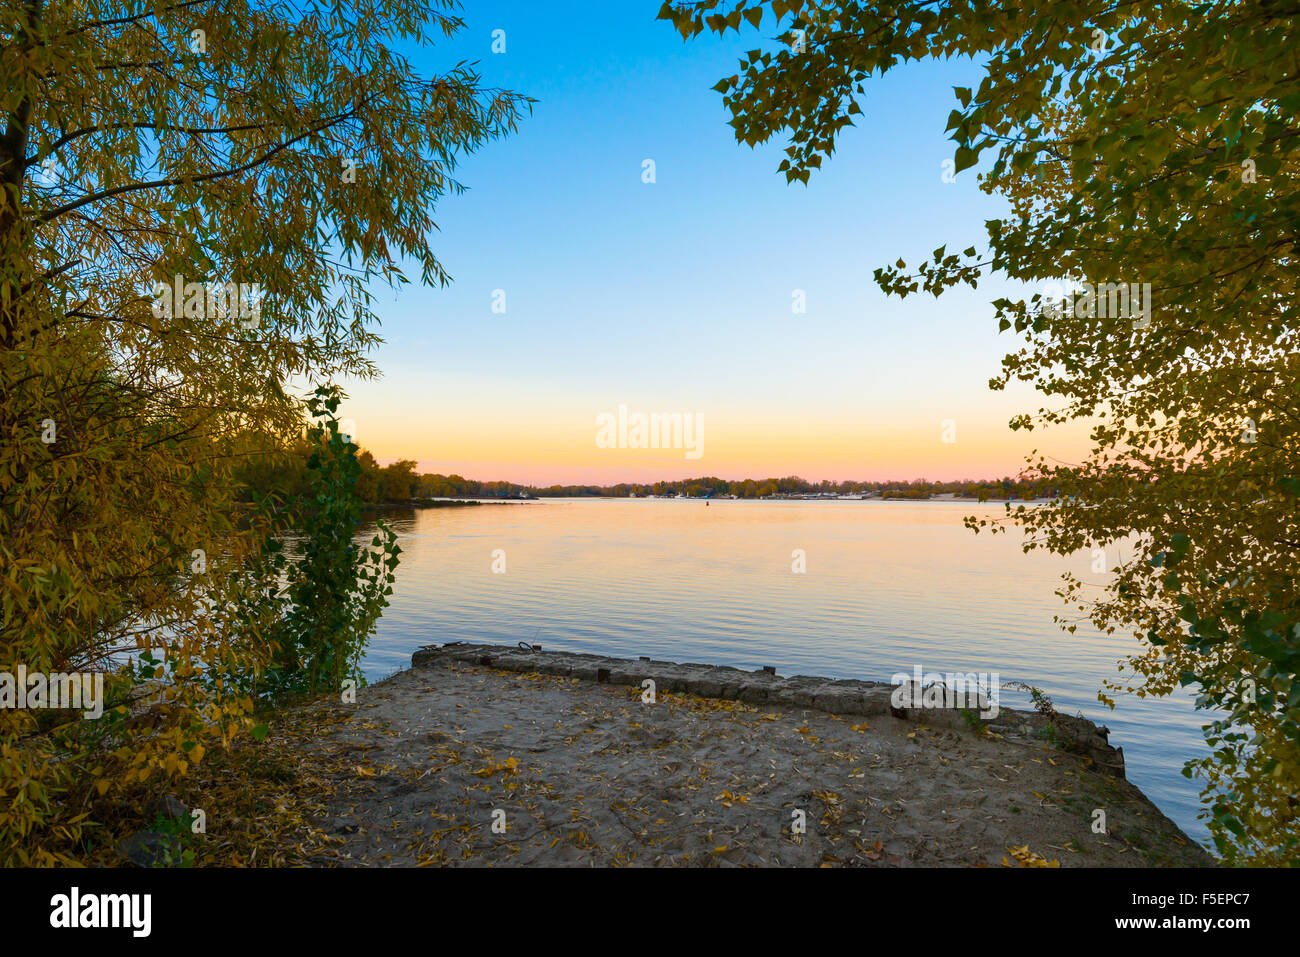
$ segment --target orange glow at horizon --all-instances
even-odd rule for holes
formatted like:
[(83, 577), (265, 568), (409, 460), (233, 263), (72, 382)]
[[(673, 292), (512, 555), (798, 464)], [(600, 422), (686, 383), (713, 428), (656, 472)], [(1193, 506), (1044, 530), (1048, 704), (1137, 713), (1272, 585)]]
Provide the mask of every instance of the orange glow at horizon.
[(1084, 422), (1034, 433), (1012, 432), (1005, 417), (974, 408), (952, 416), (911, 412), (906, 417), (863, 419), (846, 415), (813, 419), (790, 415), (767, 416), (723, 410), (700, 413), (704, 425), (698, 443), (699, 457), (687, 458), (688, 448), (601, 448), (597, 443), (597, 422), (594, 412), (569, 407), (494, 412), (488, 409), (424, 417), (386, 415), (353, 404), (358, 443), (384, 465), (400, 459), (415, 459), (418, 472), (451, 474), (482, 481), (502, 480), (536, 486), (559, 484), (606, 485), (711, 476), (732, 480), (797, 475), (808, 480), (861, 481), (991, 479), (1020, 473), (1033, 449), (1058, 461), (1079, 462), (1088, 446)]

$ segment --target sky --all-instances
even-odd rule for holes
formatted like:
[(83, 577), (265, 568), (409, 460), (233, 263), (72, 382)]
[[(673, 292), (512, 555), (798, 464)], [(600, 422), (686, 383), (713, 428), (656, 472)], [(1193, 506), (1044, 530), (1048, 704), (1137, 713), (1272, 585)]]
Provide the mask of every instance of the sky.
[[(455, 174), (468, 191), (438, 201), (431, 244), (454, 280), (447, 288), (375, 289), (385, 343), (371, 353), (384, 377), (345, 385), (350, 397), (343, 410), (358, 441), (382, 462), (414, 458), (420, 470), (531, 484), (607, 484), (712, 475), (730, 479), (791, 475), (817, 480), (957, 479), (1015, 475), (1033, 448), (1064, 461), (1080, 461), (1087, 442), (1083, 425), (1017, 434), (1006, 423), (1042, 404), (1029, 386), (988, 389), (1014, 339), (997, 333), (990, 300), (1022, 289), (993, 277), (977, 289), (888, 299), (872, 281), (872, 269), (905, 258), (911, 266), (938, 247), (985, 249), (985, 220), (1004, 214), (1004, 202), (979, 191), (974, 168), (945, 183), (943, 162), (954, 154), (943, 128), (956, 103), (953, 86), (978, 86), (979, 68), (968, 60), (914, 64), (869, 81), (856, 126), (841, 134), (836, 153), (804, 187), (775, 172), (788, 142), (782, 137), (754, 149), (737, 143), (715, 83), (734, 72), (742, 52), (775, 45), (773, 27), (683, 41), (671, 25), (655, 19), (661, 0), (467, 1), (464, 32), (411, 55), (427, 77), (473, 60), (487, 83), (527, 94), (539, 101), (516, 133), (463, 158)], [(601, 441), (599, 420), (625, 414), (679, 413), (700, 426), (694, 448), (635, 448), (635, 431), (623, 442)], [(496, 30), (504, 31), (505, 53), (492, 52)], [(644, 182), (645, 160), (654, 162), (654, 182)], [(794, 311), (801, 290), (806, 311)]]

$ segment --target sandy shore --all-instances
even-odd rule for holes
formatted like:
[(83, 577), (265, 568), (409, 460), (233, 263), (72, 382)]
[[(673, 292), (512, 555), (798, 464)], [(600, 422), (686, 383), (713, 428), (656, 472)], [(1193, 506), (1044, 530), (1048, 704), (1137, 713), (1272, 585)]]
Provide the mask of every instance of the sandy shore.
[[(622, 685), (572, 676), (527, 669), (534, 660), (564, 671), (566, 657), (496, 650), (490, 665), (479, 664), (478, 648), (463, 647), (418, 653), (420, 665), (362, 690), (355, 705), (328, 705), (331, 719), (311, 744), (323, 761), (348, 766), (352, 774), (325, 799), (318, 825), (335, 835), (315, 865), (390, 865), (997, 866), (1059, 862), (1060, 866), (1206, 865), (1212, 861), (1116, 769), (1027, 733), (1034, 717), (1014, 711), (982, 731), (925, 724), (924, 713), (838, 714), (815, 707), (704, 697), (659, 688), (651, 704), (633, 673)], [(668, 672), (669, 663), (625, 662), (626, 668)], [(1106, 834), (1093, 833), (1096, 809), (1105, 811)], [(740, 671), (715, 668), (723, 685)], [(822, 693), (821, 707), (834, 707), (835, 694)], [(760, 676), (774, 687), (787, 687), (783, 679)]]

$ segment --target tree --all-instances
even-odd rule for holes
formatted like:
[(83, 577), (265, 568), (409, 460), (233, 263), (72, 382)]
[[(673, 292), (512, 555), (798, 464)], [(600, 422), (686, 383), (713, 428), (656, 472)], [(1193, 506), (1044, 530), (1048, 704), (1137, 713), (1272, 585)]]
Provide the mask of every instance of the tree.
[(377, 504), (381, 502), (380, 493), (380, 478), (381, 470), (373, 456), (369, 451), (362, 450), (357, 458), (361, 471), (356, 484), (357, 495), (364, 504)]
[[(305, 408), (284, 384), (374, 374), (366, 352), (376, 341), (369, 283), (404, 284), (401, 257), (417, 262), (423, 283), (449, 280), (428, 241), (432, 203), (462, 186), (452, 177), (457, 157), (512, 129), (526, 101), (486, 87), (466, 65), (426, 78), (399, 52), (462, 27), (447, 2), (189, 2), (0, 0), (0, 428), (1, 668), (107, 672), (113, 679), (112, 721), (54, 723), (30, 711), (0, 709), (0, 863), (49, 863), (74, 857), (87, 811), (157, 775), (181, 773), (202, 755), (201, 740), (224, 740), (246, 722), (251, 701), (235, 686), (266, 663), (266, 610), (245, 567), (277, 528), (274, 510), (241, 508), (237, 468), (251, 459), (283, 450), (301, 437)], [(145, 701), (122, 657), (148, 648), (168, 678), (165, 700)]]
[(381, 469), (380, 474), (379, 501), (392, 503), (407, 502), (418, 494), (419, 479), (415, 472), (416, 463), (412, 460), (401, 460)]
[(1300, 859), (1300, 595), (1300, 360), (1297, 348), (1296, 264), (1300, 87), (1293, 8), (1273, 0), (1255, 3), (953, 2), (830, 0), (705, 0), (662, 7), (684, 37), (776, 21), (780, 47), (751, 53), (718, 85), (739, 141), (752, 145), (788, 131), (786, 179), (804, 182), (834, 150), (837, 134), (859, 114), (869, 80), (908, 60), (967, 55), (984, 65), (978, 89), (958, 88), (949, 121), (957, 173), (983, 162), (982, 188), (1010, 200), (1013, 215), (988, 222), (988, 254), (949, 254), (942, 244), (911, 273), (903, 260), (875, 271), (881, 289), (900, 296), (976, 283), (988, 270), (1041, 287), (1024, 299), (993, 302), (999, 329), (1022, 339), (990, 386), (1029, 381), (1044, 395), (1044, 407), (1013, 420), (1013, 428), (1030, 429), (1082, 418), (1095, 422), (1090, 455), (1077, 466), (1030, 459), (1030, 477), (1059, 491), (1048, 507), (1008, 509), (1010, 521), (1028, 529), (1027, 546), (1067, 554), (1132, 538), (1139, 546), (1091, 601), (1079, 576), (1067, 576), (1061, 592), (1103, 630), (1132, 632), (1142, 647), (1128, 659), (1130, 680), (1107, 685), (1153, 696), (1195, 684), (1203, 706), (1219, 710), (1205, 729), (1212, 751), (1185, 769), (1205, 780), (1209, 827), (1227, 860), (1277, 864)]
[(337, 388), (320, 387), (308, 404), (315, 420), (307, 435), (312, 451), (306, 463), (311, 493), (303, 504), (297, 541), (298, 560), (288, 569), (276, 549), (271, 560), (275, 597), (284, 603), (270, 638), (272, 660), (264, 679), (254, 683), (258, 691), (276, 696), (342, 690), (345, 681), (364, 684), (359, 660), (391, 592), (400, 550), (393, 530), (381, 521), (368, 549), (354, 542), (363, 503), (354, 489), (362, 473), (352, 438), (341, 434), (336, 414), (342, 393)]

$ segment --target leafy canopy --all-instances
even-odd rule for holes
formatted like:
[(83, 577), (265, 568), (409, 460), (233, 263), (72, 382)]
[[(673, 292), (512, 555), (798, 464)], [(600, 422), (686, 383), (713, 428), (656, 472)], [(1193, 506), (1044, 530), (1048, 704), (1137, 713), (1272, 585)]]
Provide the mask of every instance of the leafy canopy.
[[(928, 2), (921, 0), (706, 0), (664, 4), (660, 14), (685, 36), (768, 27), (770, 48), (752, 50), (718, 86), (739, 141), (753, 145), (787, 133), (786, 179), (804, 182), (833, 151), (839, 134), (862, 115), (870, 80), (909, 61), (964, 55), (984, 65), (977, 89), (958, 88), (948, 121), (957, 172), (979, 166), (982, 188), (1010, 200), (1012, 215), (987, 222), (988, 250), (949, 254), (943, 246), (909, 272), (905, 259), (875, 271), (881, 289), (900, 296), (978, 282), (989, 270), (1035, 286), (1028, 298), (993, 302), (999, 329), (1020, 339), (989, 386), (998, 390), (1014, 379), (1034, 383), (1045, 404), (1010, 423), (1025, 430), (1084, 417), (1093, 423), (1091, 454), (1077, 465), (1031, 458), (1028, 475), (1061, 489), (1061, 499), (1045, 507), (1009, 509), (1011, 519), (1030, 531), (1026, 546), (1068, 554), (1092, 546), (1130, 555), (1104, 583), (1068, 575), (1061, 591), (1103, 630), (1132, 632), (1142, 649), (1128, 659), (1129, 680), (1108, 685), (1154, 696), (1191, 684), (1217, 713), (1205, 730), (1212, 751), (1186, 768), (1205, 779), (1208, 822), (1220, 852), (1230, 861), (1278, 863), (1300, 860), (1300, 681), (1300, 355), (1297, 351), (1296, 245), (1300, 214), (1300, 68), (1295, 7), (1279, 2)], [(1100, 284), (1150, 284), (1152, 310), (1143, 318), (1111, 286), (1100, 296), (1062, 297), (1070, 283), (1081, 293)]]
[[(111, 714), (99, 722), (32, 710), (0, 710), (0, 863), (48, 863), (76, 858), (82, 831), (109, 799), (201, 760), (204, 740), (223, 741), (249, 722), (248, 678), (266, 668), (277, 623), (261, 549), (280, 526), (274, 508), (244, 509), (234, 471), (243, 463), (284, 448), (301, 436), (305, 409), (288, 384), (375, 374), (367, 353), (376, 340), (370, 283), (405, 284), (402, 261), (415, 263), (424, 284), (449, 280), (430, 242), (435, 201), (462, 188), (453, 176), (458, 157), (513, 129), (529, 101), (486, 86), (467, 64), (427, 77), (403, 54), (462, 28), (454, 2), (284, 0), (0, 0), (0, 434), (0, 670), (107, 671)], [(123, 655), (151, 648), (144, 667), (125, 668)]]

